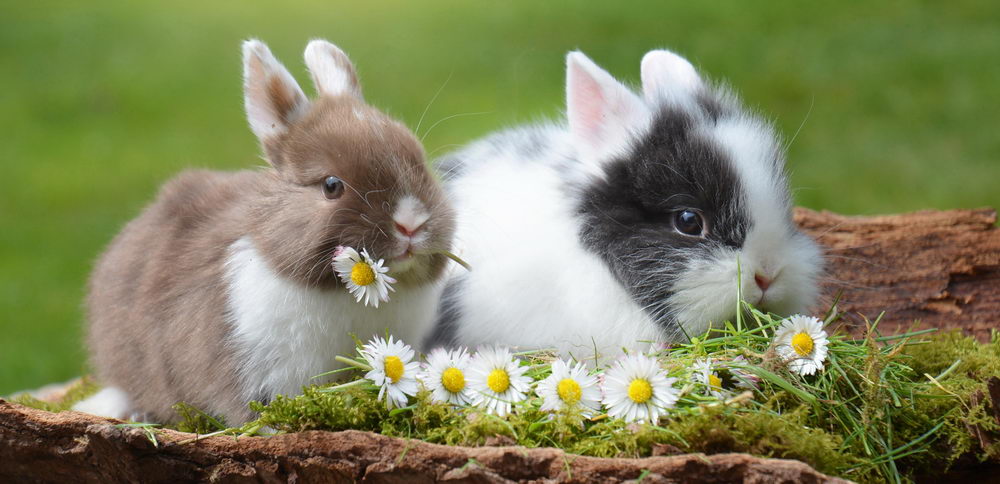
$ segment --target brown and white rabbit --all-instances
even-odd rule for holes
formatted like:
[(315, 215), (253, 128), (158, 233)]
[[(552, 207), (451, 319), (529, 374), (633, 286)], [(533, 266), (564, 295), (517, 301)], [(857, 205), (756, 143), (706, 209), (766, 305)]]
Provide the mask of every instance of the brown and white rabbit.
[[(87, 302), (89, 347), (96, 376), (106, 388), (74, 408), (111, 417), (167, 421), (176, 417), (170, 406), (181, 400), (235, 424), (251, 418), (248, 400), (266, 401), (278, 394), (295, 394), (316, 375), (335, 368), (334, 356), (353, 351), (352, 332), (362, 339), (387, 332), (408, 341), (419, 341), (432, 326), (445, 258), (425, 251), (450, 248), (454, 218), (441, 189), (426, 167), (423, 149), (409, 129), (364, 102), (353, 65), (339, 48), (323, 40), (309, 42), (304, 58), (319, 95), (310, 102), (291, 75), (259, 40), (243, 43), (245, 105), (250, 127), (260, 141), (270, 167), (237, 172), (188, 171), (167, 183), (153, 202), (114, 239), (92, 274)], [(391, 300), (376, 309), (356, 303), (332, 270), (332, 257), (337, 246), (351, 246), (385, 259), (399, 285)]]

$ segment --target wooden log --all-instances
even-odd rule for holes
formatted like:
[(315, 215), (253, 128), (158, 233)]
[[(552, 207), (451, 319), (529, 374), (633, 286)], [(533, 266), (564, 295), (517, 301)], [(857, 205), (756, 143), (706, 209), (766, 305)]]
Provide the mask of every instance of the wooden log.
[(605, 459), (572, 455), (556, 449), (513, 447), (451, 447), (357, 431), (330, 432), (312, 431), (267, 437), (235, 437), (217, 436), (187, 444), (195, 435), (167, 430), (155, 431), (156, 444), (143, 429), (116, 427), (119, 422), (76, 412), (49, 413), (0, 400), (0, 482), (316, 482), (429, 483), (433, 482), (500, 483), (524, 481), (598, 483), (631, 481), (643, 476), (647, 482), (686, 482), (691, 483), (746, 482), (792, 483), (847, 482), (821, 474), (799, 461), (761, 458), (740, 454), (658, 456), (639, 459)]
[(857, 217), (797, 208), (794, 215), (799, 226), (826, 248), (827, 265), (819, 311), (826, 310), (838, 291), (844, 291), (838, 308), (845, 313), (845, 325), (851, 333), (860, 334), (865, 328), (864, 317), (873, 320), (885, 312), (878, 328), (884, 334), (899, 333), (911, 329), (916, 321), (923, 328), (960, 329), (984, 342), (990, 340), (992, 329), (1000, 329), (1000, 230), (996, 227), (997, 215), (995, 209), (924, 211), (898, 215)]

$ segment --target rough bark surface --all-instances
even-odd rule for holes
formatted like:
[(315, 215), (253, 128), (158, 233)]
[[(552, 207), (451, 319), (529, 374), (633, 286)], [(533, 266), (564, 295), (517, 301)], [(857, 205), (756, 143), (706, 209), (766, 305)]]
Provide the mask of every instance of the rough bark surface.
[[(156, 432), (156, 446), (141, 429), (115, 427), (119, 422), (75, 412), (47, 413), (0, 400), (0, 482), (181, 482), (194, 481), (233, 482), (487, 482), (619, 482), (643, 478), (643, 482), (807, 482), (839, 482), (797, 461), (758, 458), (741, 454), (659, 456), (642, 459), (603, 459), (570, 455), (555, 449), (528, 449), (520, 447), (450, 447), (387, 437), (365, 432), (305, 432), (266, 438), (217, 437), (181, 444), (194, 435), (166, 430)], [(795, 221), (825, 247), (828, 261), (823, 303), (828, 305), (839, 291), (844, 291), (838, 308), (847, 314), (846, 329), (856, 333), (864, 331), (864, 316), (872, 319), (885, 312), (879, 327), (883, 334), (908, 330), (916, 319), (925, 327), (958, 328), (985, 341), (1000, 324), (1000, 236), (994, 209), (925, 212), (879, 217), (852, 217), (797, 208)], [(995, 403), (1000, 396), (1000, 381), (990, 383), (990, 396)]]
[(214, 437), (191, 443), (179, 443), (195, 435), (167, 430), (156, 431), (156, 447), (142, 429), (115, 427), (120, 422), (76, 412), (49, 413), (0, 400), (0, 482), (196, 482), (329, 482), (428, 483), (437, 481), (459, 483), (499, 483), (516, 481), (597, 483), (629, 481), (644, 475), (643, 482), (719, 483), (724, 482), (767, 483), (847, 482), (821, 474), (799, 461), (758, 458), (742, 454), (701, 455), (695, 454), (634, 459), (604, 459), (571, 455), (555, 449), (531, 449), (520, 447), (451, 447), (382, 436), (360, 431), (327, 432), (313, 431), (270, 437)]
[(885, 311), (878, 329), (885, 334), (900, 333), (909, 330), (917, 320), (922, 328), (960, 329), (984, 342), (989, 340), (992, 330), (1000, 327), (1000, 230), (996, 227), (997, 215), (994, 209), (926, 211), (897, 215), (862, 217), (847, 216), (798, 208), (794, 219), (804, 231), (826, 248), (827, 262), (822, 304), (830, 305), (838, 291), (844, 291), (838, 308), (845, 313), (847, 328), (857, 335), (865, 330), (864, 316), (872, 321)]

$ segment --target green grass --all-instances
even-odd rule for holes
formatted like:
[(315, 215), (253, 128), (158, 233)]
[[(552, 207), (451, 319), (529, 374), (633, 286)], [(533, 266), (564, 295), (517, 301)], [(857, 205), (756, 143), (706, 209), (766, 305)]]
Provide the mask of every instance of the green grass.
[[(80, 340), (81, 302), (89, 266), (115, 232), (147, 202), (161, 183), (185, 167), (238, 168), (258, 164), (256, 142), (244, 124), (240, 88), (239, 41), (252, 35), (264, 39), (300, 80), (306, 80), (300, 54), (309, 37), (325, 37), (342, 46), (357, 63), (368, 100), (415, 126), (435, 91), (445, 86), (428, 112), (420, 131), (436, 124), (425, 140), (428, 152), (438, 154), (500, 127), (558, 115), (563, 105), (563, 55), (579, 47), (619, 78), (637, 83), (639, 59), (647, 49), (666, 46), (678, 50), (714, 77), (727, 79), (755, 106), (772, 116), (789, 139), (798, 131), (789, 153), (798, 204), (859, 214), (999, 205), (1000, 147), (994, 135), (1000, 114), (992, 100), (1000, 74), (1000, 29), (996, 28), (1000, 7), (991, 1), (917, 2), (632, 2), (386, 2), (283, 2), (262, 8), (243, 2), (42, 1), (5, 3), (0, 16), (0, 167), (0, 330), (0, 394), (72, 377), (85, 369)], [(440, 122), (446, 116), (481, 112)]]

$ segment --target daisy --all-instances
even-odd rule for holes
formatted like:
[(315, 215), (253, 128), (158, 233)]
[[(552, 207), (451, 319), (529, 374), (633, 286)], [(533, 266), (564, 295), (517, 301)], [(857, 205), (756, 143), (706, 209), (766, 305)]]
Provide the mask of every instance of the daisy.
[(363, 249), (360, 254), (354, 249), (350, 247), (338, 247), (334, 253), (333, 266), (335, 270), (352, 295), (361, 303), (364, 298), (364, 304), (373, 306), (377, 308), (380, 302), (388, 301), (388, 291), (394, 291), (390, 284), (395, 284), (396, 280), (387, 274), (389, 268), (383, 266), (384, 260), (380, 258), (377, 262)]
[[(708, 393), (714, 397), (722, 399), (731, 397), (736, 390), (751, 390), (756, 388), (755, 377), (743, 370), (732, 367), (718, 360), (714, 361), (706, 358), (696, 361), (692, 366), (692, 375), (695, 381), (703, 385)], [(741, 355), (733, 360), (734, 363), (745, 364), (745, 361)]]
[(477, 406), (484, 407), (486, 411), (503, 417), (510, 412), (512, 404), (525, 399), (531, 379), (523, 374), (528, 368), (520, 366), (513, 358), (508, 348), (494, 347), (479, 348), (470, 365), (468, 383), (472, 391), (472, 403)]
[(584, 364), (579, 362), (574, 366), (567, 362), (560, 359), (553, 362), (551, 375), (537, 384), (536, 394), (544, 400), (540, 410), (547, 411), (554, 411), (571, 408), (582, 408), (584, 416), (589, 416), (600, 410), (600, 395), (595, 376), (589, 375)]
[(473, 394), (467, 382), (467, 374), (471, 357), (464, 348), (451, 351), (441, 348), (437, 348), (427, 355), (425, 369), (422, 377), (422, 381), (426, 388), (431, 391), (431, 397), (432, 401), (457, 405), (466, 405), (471, 403)]
[(679, 390), (673, 387), (676, 378), (668, 378), (658, 364), (657, 359), (641, 354), (633, 354), (618, 360), (605, 372), (603, 386), (603, 403), (607, 409), (609, 416), (621, 418), (630, 422), (646, 422), (655, 424), (666, 410), (674, 405), (679, 397)]
[(777, 352), (781, 358), (787, 361), (791, 370), (801, 375), (810, 375), (823, 368), (823, 362), (826, 358), (828, 342), (827, 334), (823, 329), (823, 324), (818, 318), (800, 315), (794, 315), (784, 321), (776, 332), (774, 340)]
[(723, 381), (710, 359), (699, 359), (692, 366), (692, 375), (694, 380), (704, 386), (708, 394), (720, 399), (728, 397), (731, 392), (724, 388)]
[(362, 356), (373, 369), (364, 376), (380, 388), (378, 399), (381, 400), (385, 395), (387, 408), (402, 407), (408, 403), (408, 396), (416, 395), (418, 390), (417, 377), (419, 370), (419, 363), (411, 361), (414, 356), (414, 352), (409, 345), (394, 339), (391, 335), (388, 341), (376, 336), (359, 351)]

